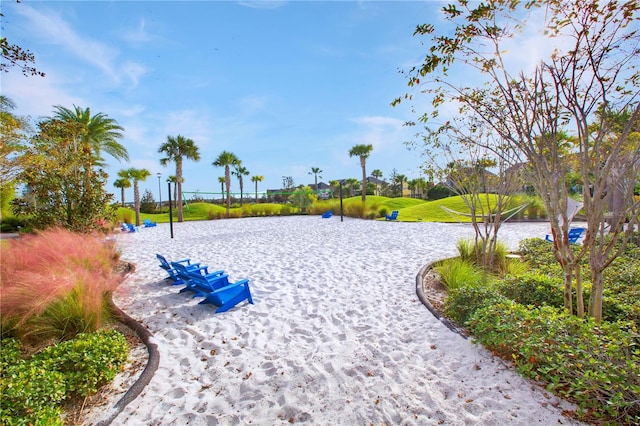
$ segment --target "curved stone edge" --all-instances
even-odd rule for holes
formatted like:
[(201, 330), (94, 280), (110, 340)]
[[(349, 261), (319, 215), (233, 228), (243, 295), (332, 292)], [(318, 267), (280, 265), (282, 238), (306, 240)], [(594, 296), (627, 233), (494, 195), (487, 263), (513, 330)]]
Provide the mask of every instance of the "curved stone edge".
[(124, 409), (124, 408), (138, 396), (151, 380), (159, 366), (160, 357), (157, 344), (153, 342), (153, 335), (140, 323), (125, 313), (115, 305), (112, 299), (112, 295), (109, 295), (109, 304), (112, 312), (116, 319), (129, 328), (138, 336), (146, 347), (148, 352), (148, 359), (147, 364), (137, 380), (127, 391), (114, 405), (104, 417), (95, 426), (108, 426)]
[(447, 318), (441, 315), (441, 313), (432, 306), (424, 292), (423, 285), (424, 279), (427, 274), (439, 260), (437, 260), (426, 265), (421, 268), (416, 277), (416, 294), (421, 302), (434, 316), (437, 319), (444, 325), (452, 331), (467, 339), (467, 336), (462, 329), (458, 327), (451, 321)]

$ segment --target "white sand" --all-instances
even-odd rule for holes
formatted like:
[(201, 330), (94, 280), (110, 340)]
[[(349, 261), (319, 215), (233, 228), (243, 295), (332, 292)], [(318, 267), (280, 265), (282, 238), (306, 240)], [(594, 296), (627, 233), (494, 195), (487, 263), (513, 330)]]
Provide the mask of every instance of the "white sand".
[[(160, 349), (160, 367), (146, 389), (114, 420), (113, 425), (272, 425), (298, 423), (313, 425), (532, 425), (577, 424), (563, 416), (555, 405), (572, 408), (517, 375), (513, 369), (487, 351), (445, 328), (416, 298), (415, 275), (427, 263), (456, 253), (456, 241), (473, 235), (470, 225), (421, 223), (397, 223), (313, 216), (235, 219), (174, 224), (174, 240), (169, 237), (169, 224), (117, 236), (123, 259), (136, 264), (136, 271), (124, 282), (114, 300), (127, 313), (150, 329)], [(227, 313), (215, 314), (213, 305), (201, 305), (187, 293), (178, 294), (179, 287), (169, 285), (154, 256), (157, 251), (172, 260), (186, 257), (229, 273), (232, 281), (249, 278), (255, 305), (242, 303)], [(521, 238), (546, 235), (548, 224), (505, 224), (500, 238), (514, 249)]]

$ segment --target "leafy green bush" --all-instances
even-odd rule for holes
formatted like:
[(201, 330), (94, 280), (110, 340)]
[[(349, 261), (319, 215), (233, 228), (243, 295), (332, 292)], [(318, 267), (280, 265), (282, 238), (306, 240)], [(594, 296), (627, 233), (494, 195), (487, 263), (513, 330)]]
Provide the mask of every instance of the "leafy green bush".
[(445, 315), (460, 325), (464, 325), (477, 309), (503, 301), (504, 297), (492, 289), (484, 287), (460, 287), (449, 292), (448, 296), (445, 301), (444, 306)]
[(563, 288), (563, 284), (562, 280), (552, 278), (545, 275), (533, 272), (530, 272), (525, 274), (517, 276), (510, 275), (501, 280), (497, 285), (497, 291), (506, 297), (523, 305), (529, 305), (536, 306), (547, 305), (562, 308), (564, 305)]
[(0, 225), (0, 232), (15, 233), (26, 230), (28, 226), (27, 220), (26, 219), (13, 216), (7, 216), (2, 218), (2, 222)]
[(561, 396), (576, 402), (581, 409), (579, 414), (585, 419), (612, 420), (620, 424), (638, 424), (640, 416), (640, 336), (635, 328), (607, 322), (596, 326), (591, 319), (580, 319), (567, 313), (563, 310), (551, 307), (528, 308), (511, 300), (479, 308), (466, 323), (480, 343), (492, 351), (513, 361), (524, 376), (545, 382), (548, 389)]
[(126, 362), (128, 351), (126, 339), (121, 333), (112, 330), (78, 335), (75, 339), (46, 348), (29, 359), (22, 359), (20, 355), (20, 343), (15, 339), (4, 339), (0, 348), (0, 422), (4, 425), (28, 425), (32, 424), (51, 425), (62, 425), (61, 415), (61, 403), (72, 398), (88, 396), (96, 392), (100, 386), (112, 380)]

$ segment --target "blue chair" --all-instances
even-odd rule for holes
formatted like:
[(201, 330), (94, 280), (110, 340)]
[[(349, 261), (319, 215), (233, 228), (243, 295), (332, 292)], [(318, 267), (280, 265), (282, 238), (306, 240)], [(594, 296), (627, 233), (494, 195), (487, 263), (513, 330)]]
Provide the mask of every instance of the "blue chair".
[(194, 279), (194, 277), (205, 277), (211, 280), (215, 277), (225, 274), (223, 270), (218, 270), (211, 273), (208, 272), (208, 267), (199, 265), (193, 268), (182, 263), (170, 262), (180, 280), (180, 284), (184, 284), (186, 286), (179, 291), (182, 292), (190, 291), (195, 292), (194, 297), (203, 296), (203, 292), (211, 291), (211, 285), (205, 286), (200, 286)]
[(167, 272), (169, 276), (167, 278), (173, 280), (173, 285), (177, 285), (184, 284), (184, 281), (181, 279), (176, 270), (171, 264), (172, 263), (175, 263), (186, 266), (184, 268), (196, 270), (200, 265), (200, 263), (191, 263), (191, 259), (183, 259), (175, 261), (170, 263), (164, 256), (156, 253), (156, 258), (159, 260), (160, 264), (159, 266)]
[[(229, 283), (227, 274), (220, 275), (209, 280), (204, 276), (192, 274), (191, 280), (199, 289), (203, 290), (203, 296), (206, 298), (198, 304), (205, 304), (209, 303), (217, 306), (215, 313), (221, 313), (227, 311), (241, 302), (247, 300), (249, 304), (253, 304), (248, 279), (244, 279), (234, 283)], [(211, 291), (204, 291), (207, 287)]]
[(121, 225), (121, 229), (123, 232), (132, 233), (136, 232), (138, 231), (138, 227), (135, 226), (135, 225), (127, 223), (122, 223)]
[(392, 215), (385, 215), (385, 220), (390, 220), (392, 221), (397, 220), (398, 215), (399, 211), (397, 210), (393, 210), (391, 214)]
[[(570, 244), (577, 244), (578, 241), (583, 235), (586, 231), (586, 228), (580, 227), (576, 227), (574, 228), (570, 228), (567, 235), (568, 235), (568, 240)], [(548, 234), (544, 237), (546, 241), (553, 242), (552, 234)]]
[(144, 227), (153, 227), (157, 226), (157, 223), (152, 221), (148, 219), (144, 219), (143, 222)]
[(322, 218), (330, 218), (332, 217), (332, 213), (331, 211), (327, 211), (322, 214)]

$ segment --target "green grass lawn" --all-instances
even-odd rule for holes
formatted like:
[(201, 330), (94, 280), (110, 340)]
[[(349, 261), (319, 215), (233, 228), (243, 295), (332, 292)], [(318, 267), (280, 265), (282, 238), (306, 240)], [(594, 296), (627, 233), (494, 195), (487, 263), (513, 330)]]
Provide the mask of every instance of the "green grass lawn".
[[(389, 214), (394, 210), (399, 210), (398, 221), (405, 222), (439, 222), (452, 223), (471, 222), (470, 217), (461, 215), (453, 215), (445, 211), (441, 206), (463, 213), (470, 212), (460, 195), (432, 201), (410, 198), (392, 198), (380, 196), (368, 196), (366, 203), (366, 217), (384, 221), (384, 215)], [(246, 204), (241, 207), (234, 207), (230, 209), (230, 218), (246, 217), (267, 216), (296, 214), (300, 213), (299, 209), (288, 205), (268, 203), (260, 204)], [(183, 214), (185, 221), (224, 218), (226, 214), (225, 206), (201, 202), (184, 205)], [(340, 214), (340, 199), (318, 201), (308, 208), (307, 214), (321, 215), (324, 211), (330, 210), (336, 215)], [(360, 217), (362, 209), (361, 198), (357, 196), (343, 199), (343, 211), (346, 216)], [(141, 213), (141, 220), (148, 219), (161, 223), (169, 222), (169, 216), (168, 212), (157, 214), (149, 214)], [(117, 213), (118, 220), (132, 222), (136, 219), (132, 209), (120, 207)], [(177, 220), (177, 211), (173, 208), (173, 219)], [(489, 195), (490, 204), (495, 200), (495, 196)]]

